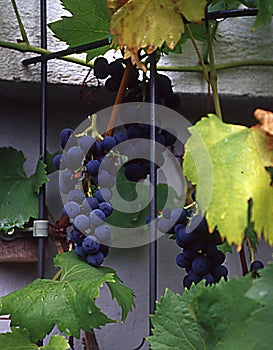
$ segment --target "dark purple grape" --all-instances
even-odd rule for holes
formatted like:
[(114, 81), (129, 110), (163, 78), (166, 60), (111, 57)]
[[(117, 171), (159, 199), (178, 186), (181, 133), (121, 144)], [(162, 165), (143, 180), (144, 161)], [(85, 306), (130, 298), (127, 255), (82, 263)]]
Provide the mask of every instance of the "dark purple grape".
[(106, 217), (110, 216), (113, 211), (113, 208), (109, 202), (103, 202), (99, 204), (99, 209), (103, 211)]
[(209, 258), (202, 255), (198, 255), (192, 262), (192, 269), (195, 273), (200, 275), (204, 275), (208, 274), (211, 270), (212, 267), (212, 263)]
[(121, 132), (118, 132), (114, 134), (114, 137), (117, 143), (117, 144), (127, 141), (128, 139), (127, 135), (125, 135), (125, 134)]
[(107, 59), (103, 57), (99, 57), (95, 59), (94, 64), (94, 75), (99, 79), (106, 79), (109, 74), (109, 65)]
[(112, 193), (110, 189), (106, 188), (102, 188), (95, 191), (94, 197), (97, 198), (97, 199), (99, 203), (104, 202), (108, 202), (110, 201), (112, 197)]
[(98, 267), (99, 266), (103, 263), (104, 259), (104, 256), (102, 252), (100, 251), (97, 252), (97, 253), (90, 255), (92, 254), (88, 254), (86, 259), (88, 264), (89, 264), (94, 267)]
[(212, 274), (214, 276), (215, 282), (219, 282), (222, 276), (226, 281), (228, 273), (228, 272), (227, 268), (223, 265), (219, 265), (215, 267)]
[(179, 267), (184, 268), (190, 268), (191, 264), (191, 261), (189, 260), (185, 257), (183, 252), (181, 253), (179, 253), (176, 257), (176, 263)]
[(137, 182), (138, 181), (145, 178), (145, 175), (143, 170), (141, 166), (137, 164), (132, 163), (127, 165), (126, 164), (125, 171), (125, 175), (128, 180), (131, 181)]
[(97, 160), (90, 160), (86, 165), (87, 171), (90, 175), (94, 176), (97, 175), (99, 170), (100, 166), (101, 163)]
[(62, 148), (64, 149), (68, 140), (72, 134), (73, 134), (74, 130), (70, 128), (65, 128), (62, 130), (61, 131), (59, 135), (60, 137), (60, 143)]
[(250, 266), (250, 270), (251, 272), (253, 271), (257, 271), (257, 270), (265, 268), (264, 267), (264, 263), (263, 265), (262, 261), (258, 260), (254, 260), (251, 264)]
[(85, 252), (85, 253), (89, 254), (93, 254), (99, 251), (100, 247), (100, 244), (97, 238), (93, 236), (88, 236), (86, 237), (85, 237), (82, 243), (82, 247)]
[(54, 157), (53, 161), (53, 165), (54, 163), (55, 168), (59, 170), (61, 166), (61, 164), (62, 154), (58, 154)]
[(83, 234), (75, 228), (73, 228), (70, 233), (69, 236), (70, 241), (75, 244), (81, 245), (85, 237), (85, 235)]
[(186, 275), (183, 279), (183, 287), (187, 289), (190, 289), (192, 283), (193, 283), (191, 279), (190, 280), (189, 275)]
[(105, 220), (105, 214), (100, 209), (96, 209), (92, 211), (89, 216), (90, 220), (90, 223), (95, 226), (98, 226), (103, 224)]
[(127, 130), (127, 135), (129, 139), (140, 138), (144, 138), (145, 136), (144, 130), (142, 126), (140, 125), (135, 124), (131, 124)]
[(102, 142), (102, 146), (105, 151), (110, 151), (116, 144), (116, 139), (114, 137), (110, 136), (106, 136), (103, 140)]
[(82, 258), (85, 258), (86, 256), (85, 250), (84, 252), (82, 245), (81, 247), (81, 245), (77, 245), (75, 248), (75, 251), (78, 256)]
[(215, 280), (212, 274), (210, 274), (210, 273), (206, 275), (202, 278), (205, 280), (205, 284), (206, 286), (211, 285), (215, 282)]

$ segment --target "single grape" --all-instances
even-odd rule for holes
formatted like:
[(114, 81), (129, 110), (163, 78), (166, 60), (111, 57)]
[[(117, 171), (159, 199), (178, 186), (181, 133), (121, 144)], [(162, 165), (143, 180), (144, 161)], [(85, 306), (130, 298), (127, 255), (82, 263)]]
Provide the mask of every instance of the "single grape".
[(190, 289), (192, 283), (193, 283), (191, 279), (190, 281), (189, 275), (185, 275), (183, 279), (183, 287), (187, 289)]
[(84, 157), (84, 153), (80, 147), (78, 146), (72, 146), (67, 152), (67, 156), (66, 163), (69, 168), (74, 170), (75, 169), (79, 168), (82, 164)]
[(68, 201), (64, 206), (64, 212), (68, 217), (72, 219), (81, 214), (81, 209), (78, 203), (74, 201)]
[(90, 213), (90, 211), (98, 208), (99, 206), (98, 199), (92, 196), (88, 196), (90, 197), (86, 197), (82, 202), (82, 206), (83, 210), (87, 213)]
[(221, 251), (217, 249), (217, 252), (215, 254), (211, 255), (210, 254), (210, 259), (215, 266), (223, 264), (225, 260), (225, 254)]
[(88, 135), (85, 135), (81, 137), (78, 141), (78, 143), (80, 147), (84, 152), (84, 153), (88, 152), (90, 148), (91, 148), (95, 141), (95, 140), (92, 136)]
[(192, 269), (194, 273), (201, 275), (205, 275), (209, 273), (212, 267), (212, 263), (208, 257), (202, 255), (198, 255), (192, 262)]
[(144, 138), (145, 136), (144, 130), (142, 126), (137, 124), (131, 124), (127, 130), (127, 135), (129, 139), (140, 138)]
[(94, 197), (97, 198), (98, 202), (100, 203), (104, 202), (108, 202), (110, 201), (112, 197), (112, 193), (110, 189), (106, 188), (102, 188), (95, 191)]
[(104, 155), (105, 152), (102, 145), (102, 142), (99, 142), (98, 140), (94, 142), (91, 148), (91, 151), (94, 156), (97, 157)]
[(68, 140), (72, 134), (73, 134), (74, 130), (70, 128), (65, 128), (61, 130), (59, 135), (60, 139), (60, 143), (62, 148), (64, 149)]
[(163, 234), (164, 233), (168, 232), (172, 225), (171, 221), (168, 219), (163, 219), (165, 218), (158, 220), (158, 227), (157, 225), (159, 232), (160, 230)]
[(124, 72), (124, 68), (121, 62), (119, 61), (114, 61), (109, 64), (109, 74), (116, 79), (116, 80), (121, 81)]
[(191, 269), (188, 273), (189, 278), (193, 283), (197, 284), (202, 280), (202, 276), (196, 273), (192, 270)]
[(82, 243), (82, 247), (85, 252), (85, 253), (89, 254), (93, 254), (99, 251), (100, 247), (100, 244), (96, 237), (92, 236), (88, 236), (86, 237), (85, 237)]
[(100, 166), (101, 163), (97, 160), (90, 160), (86, 165), (87, 170), (88, 174), (89, 174), (93, 176), (97, 175), (99, 170)]
[(89, 220), (87, 216), (83, 214), (80, 214), (74, 219), (73, 224), (76, 228), (78, 230), (81, 232), (84, 232), (89, 228), (90, 224)]
[(100, 251), (96, 252), (98, 253), (92, 254), (88, 254), (86, 259), (88, 264), (92, 265), (93, 267), (97, 267), (101, 265), (102, 264), (104, 260), (104, 256), (102, 252)]
[(80, 204), (81, 204), (85, 197), (83, 192), (81, 190), (77, 189), (73, 189), (68, 193), (67, 197), (69, 202), (70, 201), (74, 201)]
[(112, 240), (111, 233), (112, 231), (110, 226), (106, 224), (102, 224), (102, 225), (96, 227), (95, 231), (95, 235), (99, 241), (100, 242), (105, 245), (109, 246), (112, 244)]
[(257, 271), (257, 270), (265, 268), (264, 267), (264, 263), (263, 265), (262, 261), (258, 260), (254, 260), (251, 264), (250, 266), (250, 270), (251, 272), (253, 271)]
[(107, 59), (103, 57), (99, 57), (95, 59), (94, 64), (94, 75), (99, 79), (106, 79), (109, 74), (109, 65)]
[(103, 202), (99, 204), (99, 209), (103, 211), (106, 217), (110, 216), (113, 211), (113, 208), (109, 202)]
[(112, 188), (114, 186), (115, 182), (115, 178), (110, 174), (107, 171), (103, 170), (101, 171), (99, 171), (98, 178), (98, 182), (101, 187)]
[(188, 248), (186, 247), (192, 246), (195, 240), (195, 236), (192, 233), (188, 232), (187, 231), (185, 226), (183, 226), (183, 227), (179, 229), (177, 233), (176, 240), (177, 245), (183, 248)]
[(172, 84), (170, 78), (165, 75), (159, 74), (157, 74), (156, 77), (156, 90), (159, 96), (164, 98), (166, 96), (171, 94), (172, 92)]
[(215, 282), (219, 282), (222, 276), (226, 281), (228, 273), (228, 272), (227, 268), (223, 265), (219, 265), (215, 267), (212, 274), (214, 276)]
[(125, 134), (121, 132), (118, 132), (114, 134), (114, 138), (115, 138), (117, 144), (127, 141), (128, 139), (127, 135), (125, 135)]
[(109, 91), (116, 92), (118, 91), (120, 83), (120, 80), (115, 78), (116, 77), (112, 77), (108, 78), (105, 82), (105, 88), (109, 90)]
[(211, 285), (215, 282), (215, 280), (212, 274), (210, 274), (210, 273), (206, 275), (202, 278), (205, 280), (205, 284), (206, 286)]
[(110, 136), (106, 136), (103, 140), (102, 142), (102, 146), (105, 151), (110, 151), (116, 144), (116, 139), (114, 137)]
[(54, 157), (53, 161), (53, 165), (54, 163), (55, 168), (59, 170), (61, 166), (61, 164), (62, 154), (58, 154)]
[(189, 268), (191, 265), (191, 261), (190, 261), (185, 257), (183, 252), (181, 253), (179, 253), (176, 257), (176, 263), (179, 267), (184, 268)]
[(138, 182), (140, 180), (145, 178), (145, 175), (143, 170), (141, 166), (137, 164), (133, 163), (131, 163), (125, 166), (125, 174), (126, 178), (130, 181)]
[(165, 143), (166, 141), (164, 136), (160, 133), (161, 134), (157, 134), (156, 139), (157, 142), (163, 145), (165, 145)]
[(91, 225), (98, 226), (103, 224), (105, 220), (105, 216), (104, 212), (99, 209), (94, 209), (96, 210), (91, 211), (90, 215), (89, 216)]
[(84, 235), (74, 227), (71, 231), (69, 235), (69, 238), (72, 243), (76, 244), (81, 245), (85, 237), (85, 235)]
[(170, 218), (174, 225), (175, 224), (185, 224), (186, 222), (187, 217), (187, 213), (185, 209), (183, 208), (175, 208), (171, 211)]
[(165, 138), (165, 145), (167, 146), (171, 146), (175, 143), (177, 139), (176, 132), (173, 130), (167, 130), (163, 129), (161, 132), (162, 134)]
[(176, 233), (177, 234), (180, 229), (186, 226), (187, 225), (180, 224), (176, 224), (174, 227), (174, 233)]
[(75, 251), (78, 256), (82, 258), (85, 258), (86, 256), (86, 254), (82, 246), (81, 245), (77, 245), (75, 248)]

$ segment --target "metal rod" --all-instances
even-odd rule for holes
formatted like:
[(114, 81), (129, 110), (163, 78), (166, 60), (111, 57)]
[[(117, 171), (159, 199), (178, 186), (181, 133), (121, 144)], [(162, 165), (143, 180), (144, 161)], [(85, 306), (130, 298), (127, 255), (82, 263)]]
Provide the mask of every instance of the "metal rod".
[(211, 12), (207, 12), (205, 16), (205, 20), (218, 19), (222, 19), (238, 17), (251, 16), (256, 16), (258, 13), (258, 9), (250, 8), (246, 9), (236, 9), (217, 11)]
[[(46, 152), (47, 124), (46, 126), (47, 118), (47, 108), (46, 104), (47, 96), (47, 62), (41, 62), (41, 96), (40, 125), (40, 153), (41, 159), (44, 163), (46, 159)], [(46, 29), (47, 13), (46, 15), (47, 7), (46, 0), (42, 0), (40, 1), (41, 41), (41, 47), (45, 49), (47, 48), (47, 33)], [(39, 236), (38, 241), (38, 265), (37, 278), (44, 278), (44, 262), (45, 238)], [(39, 196), (39, 209), (38, 218), (41, 220), (47, 219), (46, 214), (46, 189), (44, 184), (40, 189)]]
[[(150, 191), (150, 220), (151, 218), (150, 227), (150, 234), (149, 257), (149, 313), (154, 315), (157, 296), (157, 227), (156, 223), (157, 211), (157, 181), (156, 158), (156, 89), (156, 55), (154, 52), (151, 56), (150, 67), (150, 100), (151, 104), (150, 115), (150, 122), (151, 126), (150, 135), (151, 142), (150, 157), (151, 162), (150, 169), (150, 184), (151, 182)], [(149, 321), (149, 334), (151, 335), (152, 326), (150, 318)]]
[(23, 65), (28, 66), (26, 65), (34, 64), (40, 62), (45, 62), (51, 59), (60, 58), (64, 56), (65, 56), (77, 53), (81, 53), (85, 51), (97, 48), (104, 46), (109, 45), (111, 41), (107, 38), (100, 40), (91, 43), (85, 44), (78, 46), (55, 52), (38, 56), (28, 59), (26, 59), (22, 61)]

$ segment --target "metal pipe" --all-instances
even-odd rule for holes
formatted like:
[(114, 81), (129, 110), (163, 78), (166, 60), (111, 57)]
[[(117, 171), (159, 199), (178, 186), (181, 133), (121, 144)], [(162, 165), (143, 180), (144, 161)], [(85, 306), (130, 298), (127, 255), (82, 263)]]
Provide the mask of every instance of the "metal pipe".
[[(151, 54), (150, 69), (150, 100), (151, 104), (150, 115), (150, 123), (151, 127), (150, 134), (151, 143), (150, 156), (151, 163), (150, 168), (150, 199), (151, 197), (150, 206), (150, 234), (149, 257), (149, 313), (154, 315), (157, 296), (157, 227), (156, 223), (157, 211), (157, 181), (156, 158), (156, 89), (156, 53)], [(149, 321), (149, 334), (151, 335), (152, 326), (150, 318)]]
[[(46, 160), (46, 150), (47, 128), (47, 108), (46, 104), (47, 96), (47, 62), (41, 62), (41, 94), (40, 127), (40, 153), (41, 159), (44, 163)], [(40, 0), (40, 9), (41, 43), (41, 47), (45, 49), (47, 48), (47, 29), (46, 31), (47, 13), (46, 15), (47, 7), (46, 0)], [(38, 257), (37, 278), (44, 278), (44, 260), (45, 242), (46, 238), (42, 237), (38, 238)], [(38, 219), (43, 220), (47, 219), (46, 214), (46, 189), (44, 184), (40, 189), (39, 196), (39, 208)]]
[(51, 53), (38, 56), (28, 59), (26, 59), (22, 61), (23, 65), (28, 66), (26, 65), (34, 64), (40, 62), (45, 62), (51, 59), (59, 58), (76, 53), (81, 53), (87, 50), (89, 50), (109, 45), (111, 41), (107, 38), (100, 40), (90, 43), (82, 45)]

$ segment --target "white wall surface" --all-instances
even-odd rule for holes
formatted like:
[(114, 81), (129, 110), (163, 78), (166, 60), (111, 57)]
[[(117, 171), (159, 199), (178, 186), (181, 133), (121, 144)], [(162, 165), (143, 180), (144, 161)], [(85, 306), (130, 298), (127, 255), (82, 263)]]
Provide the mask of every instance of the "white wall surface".
[[(259, 29), (253, 34), (250, 30), (255, 18), (230, 18), (220, 23), (216, 42), (214, 42), (216, 63), (222, 63), (247, 59), (273, 59), (273, 24)], [(244, 67), (219, 71), (218, 79), (220, 93), (225, 94), (256, 96), (273, 96), (272, 80), (273, 74), (273, 67)], [(0, 79), (7, 80), (40, 81), (39, 65), (24, 67), (21, 63), (23, 58), (34, 56), (35, 54), (24, 54), (0, 48)], [(48, 63), (48, 81), (53, 83), (72, 84), (80, 84), (88, 72), (88, 68), (61, 61), (54, 60)], [(32, 45), (40, 46), (39, 21), (39, 1), (29, 1), (17, 0), (18, 7), (24, 24)], [(20, 35), (17, 23), (10, 0), (0, 0), (0, 40), (16, 42)], [(182, 92), (207, 92), (207, 87), (200, 73), (176, 73), (169, 73), (173, 80), (174, 90)], [(189, 41), (184, 47), (183, 54), (179, 55), (172, 54), (163, 58), (159, 63), (163, 65), (196, 65), (198, 61)], [(60, 19), (61, 15), (67, 14), (62, 8), (59, 1), (48, 0), (48, 23)], [(63, 43), (58, 42), (52, 35), (48, 30), (48, 50), (61, 50), (66, 47)]]

